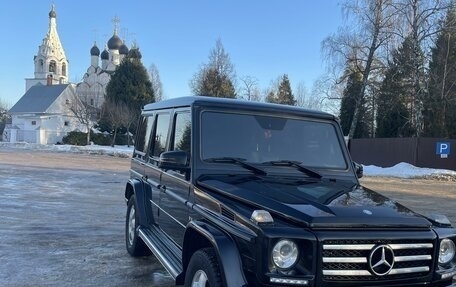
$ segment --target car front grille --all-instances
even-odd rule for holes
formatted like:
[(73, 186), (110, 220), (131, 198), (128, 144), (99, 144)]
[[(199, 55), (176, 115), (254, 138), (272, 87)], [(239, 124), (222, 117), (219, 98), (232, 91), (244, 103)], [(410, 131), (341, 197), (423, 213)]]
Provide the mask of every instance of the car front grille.
[(434, 245), (432, 241), (394, 240), (328, 240), (323, 242), (322, 249), (322, 273), (324, 281), (354, 281), (391, 280), (425, 276), (430, 273), (433, 262), (433, 255)]

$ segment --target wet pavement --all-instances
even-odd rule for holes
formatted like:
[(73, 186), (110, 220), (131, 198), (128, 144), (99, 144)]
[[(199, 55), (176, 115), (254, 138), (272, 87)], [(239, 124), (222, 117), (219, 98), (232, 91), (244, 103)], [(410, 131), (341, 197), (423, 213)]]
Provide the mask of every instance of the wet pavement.
[(106, 156), (22, 151), (18, 150), (0, 150), (0, 286), (173, 286), (171, 278), (154, 256), (139, 258), (131, 258), (125, 249), (124, 230), (126, 206), (123, 196), (125, 183), (128, 178), (129, 159), (123, 159)]

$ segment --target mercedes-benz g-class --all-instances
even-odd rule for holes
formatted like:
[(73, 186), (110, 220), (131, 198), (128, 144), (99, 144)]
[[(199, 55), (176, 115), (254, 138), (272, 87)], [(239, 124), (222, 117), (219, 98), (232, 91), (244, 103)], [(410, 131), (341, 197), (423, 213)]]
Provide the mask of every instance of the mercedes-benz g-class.
[(126, 183), (125, 198), (127, 202), (126, 225), (126, 248), (133, 257), (153, 253), (174, 278), (177, 285), (196, 286), (450, 286), (456, 273), (455, 241), (456, 231), (445, 217), (425, 217), (382, 195), (361, 186), (358, 179), (362, 174), (362, 166), (352, 163), (337, 119), (330, 114), (289, 106), (205, 97), (188, 97), (168, 100), (144, 106), (139, 124), (131, 163), (130, 180)]

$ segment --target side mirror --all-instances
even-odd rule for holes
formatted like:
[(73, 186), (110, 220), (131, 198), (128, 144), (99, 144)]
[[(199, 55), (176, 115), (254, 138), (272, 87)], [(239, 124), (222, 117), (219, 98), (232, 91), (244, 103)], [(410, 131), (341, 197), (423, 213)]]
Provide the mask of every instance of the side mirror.
[(355, 162), (353, 162), (353, 167), (354, 165), (355, 172), (358, 178), (362, 178), (363, 176), (363, 167), (362, 165)]
[(187, 172), (190, 169), (188, 165), (189, 158), (187, 153), (183, 151), (169, 151), (161, 154), (160, 157), (158, 164), (158, 167), (162, 169), (169, 170), (175, 170)]

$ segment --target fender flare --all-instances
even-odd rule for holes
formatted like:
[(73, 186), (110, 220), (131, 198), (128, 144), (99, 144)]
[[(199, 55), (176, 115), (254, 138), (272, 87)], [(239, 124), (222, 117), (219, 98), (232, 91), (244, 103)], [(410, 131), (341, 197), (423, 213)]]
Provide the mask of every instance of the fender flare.
[(125, 192), (125, 198), (128, 205), (128, 201), (131, 196), (131, 195), (135, 195), (136, 209), (137, 214), (138, 212), (139, 219), (139, 223), (140, 225), (144, 225), (147, 221), (147, 216), (145, 212), (145, 193), (144, 186), (143, 182), (137, 179), (129, 179), (126, 185)]
[[(185, 271), (191, 256), (187, 251), (191, 249), (194, 244), (190, 238), (192, 231), (193, 231), (206, 238), (214, 248), (218, 256), (218, 260), (221, 268), (220, 269), (224, 282), (224, 286), (231, 287), (248, 286), (243, 270), (239, 251), (235, 242), (231, 237), (219, 229), (204, 222), (198, 221), (190, 221), (187, 225), (184, 241), (183, 252), (183, 266)], [(239, 276), (229, 276), (229, 274), (239, 274)], [(181, 281), (185, 275), (186, 274), (181, 274)]]

